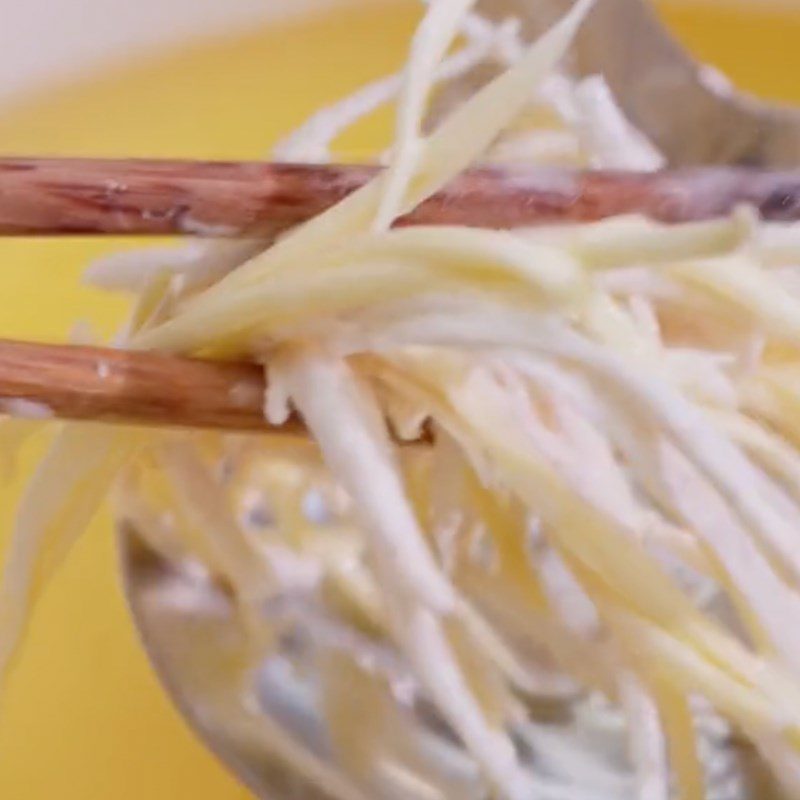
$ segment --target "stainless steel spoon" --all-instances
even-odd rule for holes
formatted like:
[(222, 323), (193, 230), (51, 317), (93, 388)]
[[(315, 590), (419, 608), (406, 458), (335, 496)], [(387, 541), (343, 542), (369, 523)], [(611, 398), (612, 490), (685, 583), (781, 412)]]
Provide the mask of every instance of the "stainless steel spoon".
[[(484, 796), (480, 772), (437, 715), (411, 685), (411, 676), (388, 649), (368, 638), (298, 591), (271, 598), (255, 624), (236, 612), (231, 594), (186, 562), (163, 557), (148, 546), (147, 539), (131, 521), (122, 521), (118, 528), (123, 586), (140, 638), (156, 672), (173, 702), (206, 744), (259, 799), (286, 800), (428, 800), (432, 794), (420, 787), (435, 785), (448, 789), (444, 797), (478, 800)], [(320, 694), (318, 663), (333, 651), (346, 653), (397, 684), (406, 716), (415, 718), (418, 734), (413, 737), (419, 750), (412, 757), (417, 773), (404, 778), (401, 772), (348, 775), (331, 740)], [(359, 684), (352, 685), (353, 704), (369, 699)]]
[[(295, 685), (282, 671), (280, 657), (269, 656), (233, 611), (231, 599), (221, 587), (149, 550), (141, 534), (124, 522), (119, 529), (122, 572), (130, 609), (150, 660), (175, 704), (211, 750), (260, 798), (318, 800), (349, 798), (407, 796), (401, 790), (376, 792), (352, 783), (336, 764), (321, 716), (308, 697), (308, 686)], [(603, 73), (629, 118), (652, 139), (674, 165), (720, 163), (783, 166), (800, 164), (800, 112), (772, 106), (735, 92), (714, 71), (695, 63), (662, 27), (649, 5), (642, 0), (599, 0), (575, 47), (575, 63), (581, 74)], [(498, 19), (513, 15), (523, 21), (526, 34), (532, 38), (568, 7), (573, 0), (487, 0), (481, 10)], [(436, 747), (451, 748), (452, 776), (459, 798), (482, 798), (479, 778), (470, 772), (469, 762), (434, 724)], [(751, 796), (765, 799), (778, 796), (760, 783)]]
[[(422, 695), (388, 650), (382, 650), (322, 611), (318, 624), (312, 624), (308, 598), (289, 596), (274, 598), (263, 610), (258, 632), (236, 612), (231, 594), (189, 563), (162, 556), (149, 547), (146, 536), (129, 521), (122, 521), (118, 528), (123, 586), (145, 652), (174, 704), (210, 750), (261, 800), (485, 800), (486, 793), (479, 768)], [(416, 753), (402, 752), (404, 773), (353, 774), (330, 738), (328, 723), (319, 691), (319, 656), (346, 640), (350, 655), (361, 648), (353, 660), (378, 664), (398, 685), (397, 700), (414, 720)], [(594, 759), (613, 768), (604, 770), (604, 783), (596, 787), (592, 773), (585, 777), (579, 795), (587, 800), (633, 800), (635, 794), (625, 755), (625, 738), (613, 719), (601, 714), (588, 726), (571, 717), (573, 699), (528, 697), (529, 710), (544, 744), (565, 733), (581, 744), (575, 758), (584, 764)], [(768, 800), (787, 800), (747, 744), (734, 740), (706, 740), (716, 766), (710, 775), (713, 797)], [(567, 800), (564, 765), (550, 768), (538, 750), (542, 740), (515, 733), (521, 759), (536, 781), (536, 800)], [(348, 686), (351, 707), (368, 706), (372, 699), (358, 682)], [(303, 613), (292, 615), (303, 603)]]
[[(796, 166), (800, 161), (800, 110), (764, 102), (752, 96), (736, 91), (718, 71), (696, 62), (660, 22), (655, 10), (647, 0), (598, 0), (579, 34), (574, 51), (574, 65), (580, 74), (602, 74), (629, 119), (656, 144), (672, 166), (711, 164), (735, 164), (757, 166)], [(573, 0), (488, 0), (480, 7), (486, 15), (497, 20), (512, 16), (521, 20), (526, 38), (533, 38), (571, 6)], [(758, 53), (749, 53), (743, 48), (743, 58), (757, 58)]]
[(140, 638), (156, 672), (173, 702), (207, 745), (257, 797), (279, 800), (333, 800), (342, 796), (335, 773), (321, 776), (330, 788), (329, 792), (310, 780), (308, 771), (296, 767), (298, 756), (319, 751), (320, 732), (298, 711), (293, 711), (286, 690), (275, 699), (262, 675), (261, 682), (267, 703), (283, 699), (283, 712), (274, 717), (287, 724), (281, 733), (288, 746), (282, 752), (270, 735), (273, 723), (259, 700), (259, 674), (267, 667), (260, 649), (235, 612), (230, 595), (221, 587), (151, 551), (132, 524), (122, 522), (118, 528), (123, 586)]

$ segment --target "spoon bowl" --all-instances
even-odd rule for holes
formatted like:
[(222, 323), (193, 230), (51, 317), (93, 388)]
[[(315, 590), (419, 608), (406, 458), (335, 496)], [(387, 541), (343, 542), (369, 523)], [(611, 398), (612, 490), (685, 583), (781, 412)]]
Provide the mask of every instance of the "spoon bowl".
[(269, 658), (255, 642), (235, 612), (231, 595), (201, 574), (167, 561), (148, 547), (133, 525), (123, 522), (118, 530), (123, 586), (141, 641), (159, 678), (176, 707), (210, 749), (257, 797), (278, 800), (333, 800), (338, 797), (334, 772), (331, 791), (316, 784), (298, 769), (324, 736), (322, 731), (287, 702), (275, 721), (259, 700), (271, 688), (263, 675), (259, 692), (259, 673), (269, 674)]

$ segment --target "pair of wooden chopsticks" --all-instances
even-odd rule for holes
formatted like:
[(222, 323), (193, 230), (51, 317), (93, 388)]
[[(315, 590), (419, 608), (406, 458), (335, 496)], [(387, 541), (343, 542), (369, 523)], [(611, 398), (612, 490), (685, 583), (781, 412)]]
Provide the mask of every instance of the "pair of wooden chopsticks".
[[(359, 166), (139, 160), (0, 158), (0, 235), (181, 235), (270, 239), (330, 207), (376, 175), (376, 168)], [(236, 430), (263, 429), (263, 374), (257, 365), (214, 362), (156, 354), (87, 347), (0, 341), (0, 411), (10, 414)], [(707, 219), (727, 214), (740, 204), (750, 204), (767, 220), (800, 220), (800, 172), (771, 172), (732, 168), (695, 169), (647, 174), (513, 168), (473, 170), (464, 174), (401, 220), (397, 224), (454, 224), (493, 228), (509, 228), (567, 221), (590, 221), (626, 213), (640, 213), (670, 224)]]

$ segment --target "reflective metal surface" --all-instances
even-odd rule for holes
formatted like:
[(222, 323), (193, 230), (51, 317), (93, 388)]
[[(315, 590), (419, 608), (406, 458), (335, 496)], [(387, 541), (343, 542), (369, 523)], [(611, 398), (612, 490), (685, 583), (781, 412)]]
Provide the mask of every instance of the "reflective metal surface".
[[(301, 591), (277, 594), (260, 608), (256, 619), (236, 613), (231, 595), (190, 563), (170, 560), (154, 552), (131, 523), (121, 523), (118, 531), (123, 587), (141, 642), (158, 676), (174, 704), (212, 752), (259, 798), (274, 800), (421, 800), (433, 797), (457, 797), (461, 800), (485, 800), (484, 784), (479, 771), (434, 709), (419, 696), (409, 673), (389, 649), (364, 636)], [(321, 666), (330, 656), (345, 653), (368, 674), (378, 674), (396, 689), (400, 713), (413, 724), (400, 763), (390, 756), (355, 770), (332, 741), (326, 715)], [(346, 717), (377, 713), (368, 680), (356, 680), (343, 684), (340, 706)]]
[[(671, 165), (734, 164), (761, 166), (796, 166), (800, 161), (800, 112), (766, 103), (736, 91), (714, 70), (697, 63), (662, 25), (648, 0), (598, 0), (579, 36), (574, 55), (576, 68), (580, 74), (603, 74), (626, 114), (665, 153)], [(486, 15), (498, 20), (513, 16), (523, 21), (526, 38), (532, 38), (572, 5), (573, 0), (484, 0), (480, 7)]]
[[(354, 775), (331, 740), (320, 690), (319, 663), (331, 652), (345, 648), (352, 654), (365, 645), (336, 618), (320, 614), (317, 623), (309, 624), (309, 608), (301, 596), (277, 598), (263, 609), (263, 616), (249, 624), (234, 609), (231, 596), (201, 572), (166, 559), (152, 551), (128, 523), (118, 528), (124, 590), (145, 651), (174, 704), (208, 747), (259, 798), (274, 800), (422, 800), (445, 797), (461, 800), (486, 800), (486, 788), (476, 765), (423, 695), (415, 695), (413, 681), (385, 650), (364, 648), (359, 654), (398, 684), (395, 696), (407, 719), (414, 719), (413, 740), (394, 753), (393, 774), (380, 771), (393, 758), (370, 765), (370, 774)], [(597, 774), (587, 773), (580, 795), (593, 800), (631, 800), (636, 794), (626, 759), (622, 723), (602, 713), (579, 724), (568, 709), (571, 702), (531, 698), (527, 700), (532, 717), (539, 718), (526, 736), (520, 728), (515, 738), (522, 760), (537, 779), (544, 799), (565, 800), (564, 760), (554, 768), (539, 747), (557, 735), (569, 734), (580, 745), (575, 758), (583, 764), (589, 756), (616, 766), (618, 776), (613, 788), (593, 786)], [(784, 800), (762, 763), (744, 741), (703, 735), (711, 800)], [(348, 684), (342, 704), (356, 715), (378, 713), (366, 682)], [(544, 740), (529, 736), (537, 730)]]
[[(332, 800), (346, 791), (360, 795), (332, 768), (325, 772), (325, 735), (314, 719), (307, 716), (300, 696), (293, 698), (289, 682), (283, 680), (278, 691), (274, 687), (278, 662), (270, 662), (256, 635), (245, 629), (240, 616), (235, 614), (229, 593), (203, 576), (166, 561), (151, 550), (130, 526), (123, 524), (118, 532), (124, 590), (142, 643), (161, 681), (176, 706), (206, 744), (258, 797), (276, 800)], [(307, 777), (314, 767), (308, 760), (313, 755), (318, 763), (319, 782), (314, 783)]]

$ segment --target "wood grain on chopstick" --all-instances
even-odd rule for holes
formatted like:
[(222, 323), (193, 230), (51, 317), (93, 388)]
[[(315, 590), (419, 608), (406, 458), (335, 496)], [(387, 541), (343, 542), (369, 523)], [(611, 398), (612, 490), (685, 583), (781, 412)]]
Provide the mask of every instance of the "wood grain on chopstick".
[[(378, 168), (362, 166), (139, 160), (0, 158), (0, 235), (133, 234), (169, 234), (207, 236), (254, 236), (270, 238), (328, 208), (373, 177)], [(711, 218), (727, 213), (741, 203), (752, 204), (769, 220), (800, 220), (800, 171), (767, 172), (740, 168), (714, 168), (652, 173), (590, 172), (518, 167), (481, 169), (466, 172), (403, 219), (400, 224), (460, 224), (498, 229), (555, 222), (593, 220), (636, 211), (668, 223)]]
[(267, 429), (262, 410), (264, 391), (263, 370), (256, 364), (206, 361), (151, 353), (68, 345), (52, 345), (0, 340), (0, 411), (14, 416), (119, 422), (146, 425), (184, 426), (249, 431)]

